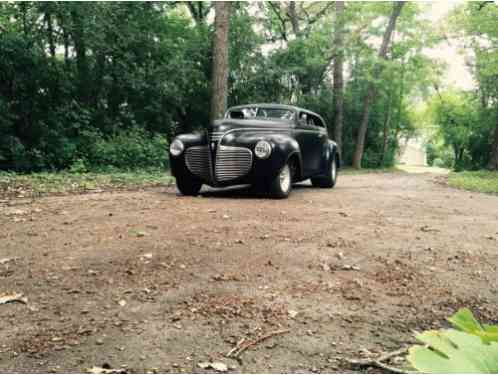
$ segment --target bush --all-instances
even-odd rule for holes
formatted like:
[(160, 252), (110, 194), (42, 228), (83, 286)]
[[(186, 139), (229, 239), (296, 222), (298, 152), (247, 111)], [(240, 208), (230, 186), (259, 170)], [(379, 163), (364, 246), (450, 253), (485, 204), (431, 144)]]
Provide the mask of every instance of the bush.
[(445, 168), (446, 166), (445, 162), (440, 158), (433, 159), (432, 166), (441, 168)]
[(83, 164), (93, 169), (104, 167), (111, 167), (128, 170), (140, 168), (159, 168), (163, 169), (169, 167), (167, 152), (168, 144), (165, 137), (157, 134), (152, 135), (141, 129), (135, 128), (130, 130), (124, 131), (107, 138), (101, 137), (97, 132), (87, 132), (82, 145), (85, 149), (84, 154)]

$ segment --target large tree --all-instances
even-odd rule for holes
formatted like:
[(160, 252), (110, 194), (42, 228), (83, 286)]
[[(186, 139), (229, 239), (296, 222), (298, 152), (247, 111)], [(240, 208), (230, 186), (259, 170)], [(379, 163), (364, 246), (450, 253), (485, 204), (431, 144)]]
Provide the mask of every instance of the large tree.
[(212, 81), (211, 114), (210, 114), (211, 120), (222, 117), (226, 109), (227, 103), (228, 80), (229, 66), (229, 38), (230, 12), (231, 2), (215, 2), (215, 32), (213, 46), (213, 58)]
[(335, 53), (333, 73), (333, 82), (334, 104), (335, 111), (334, 116), (334, 138), (337, 144), (338, 144), (339, 152), (342, 152), (343, 124), (344, 99), (343, 92), (344, 88), (343, 77), (343, 70), (344, 48), (343, 42), (344, 24), (344, 1), (335, 1), (336, 19), (336, 25), (334, 35), (334, 47)]
[[(354, 168), (360, 169), (365, 145), (365, 139), (367, 132), (370, 114), (371, 105), (375, 95), (376, 87), (372, 80), (368, 85), (366, 94), (364, 100), (361, 120), (357, 135), (355, 151), (353, 157), (353, 161), (352, 163)], [(378, 57), (381, 61), (386, 59), (392, 35), (395, 29), (396, 23), (399, 16), (405, 3), (398, 1), (393, 3), (393, 8), (389, 20), (388, 25), (384, 33), (382, 43), (378, 53)], [(373, 77), (379, 76), (382, 70), (382, 65), (380, 61), (375, 67)]]
[(491, 170), (498, 170), (498, 119), (494, 131), (494, 137), (491, 148), (492, 147), (488, 164), (488, 168)]

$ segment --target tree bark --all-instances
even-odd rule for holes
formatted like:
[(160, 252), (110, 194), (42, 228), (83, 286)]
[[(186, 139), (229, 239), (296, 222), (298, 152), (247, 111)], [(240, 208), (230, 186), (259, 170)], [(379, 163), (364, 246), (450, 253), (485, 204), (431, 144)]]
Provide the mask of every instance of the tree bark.
[(87, 58), (87, 52), (85, 36), (85, 31), (82, 8), (80, 4), (74, 4), (71, 8), (70, 13), (72, 24), (72, 38), (74, 42), (74, 46), (76, 53), (76, 64), (78, 76), (78, 91), (80, 100), (84, 102), (88, 102), (88, 88), (89, 70)]
[(47, 27), (48, 40), (49, 44), (49, 49), (50, 55), (54, 60), (56, 53), (56, 48), (54, 38), (54, 33), (53, 26), (52, 17), (51, 13), (47, 10), (45, 13), (45, 20)]
[(288, 14), (291, 24), (293, 32), (296, 38), (299, 37), (300, 33), (299, 23), (298, 16), (296, 10), (296, 2), (294, 1), (290, 1), (289, 4), (288, 10)]
[[(361, 163), (363, 156), (366, 135), (368, 127), (370, 108), (375, 94), (376, 88), (373, 82), (368, 83), (367, 93), (364, 100), (363, 111), (357, 138), (355, 151), (353, 157), (353, 167), (357, 169), (361, 169)], [(404, 2), (398, 1), (393, 3), (393, 9), (390, 17), (389, 22), (384, 34), (383, 39), (378, 55), (381, 60), (386, 58), (392, 34), (395, 28), (396, 22), (401, 12)], [(377, 65), (374, 70), (374, 77), (378, 77), (382, 70), (381, 65)]]
[(385, 166), (385, 158), (388, 150), (389, 140), (389, 133), (392, 114), (392, 96), (390, 93), (390, 96), (388, 100), (388, 106), (386, 118), (384, 122), (383, 133), (383, 145), (380, 163), (380, 166), (383, 167)]
[(210, 6), (205, 7), (205, 3), (201, 1), (195, 2), (191, 1), (187, 1), (186, 4), (188, 8), (193, 19), (197, 26), (204, 25), (205, 23), (205, 19), (211, 8)]
[(334, 139), (338, 146), (339, 153), (342, 153), (343, 127), (344, 98), (343, 95), (344, 86), (343, 77), (343, 61), (344, 57), (343, 44), (344, 20), (344, 1), (335, 1), (336, 21), (336, 27), (334, 35), (334, 45), (335, 55), (333, 71), (333, 96), (335, 112), (334, 119)]
[(215, 2), (215, 30), (213, 50), (212, 88), (211, 109), (211, 121), (223, 117), (226, 108), (227, 102), (229, 63), (229, 45), (228, 41), (230, 16), (230, 2)]
[(498, 124), (497, 122), (494, 132), (494, 137), (488, 165), (488, 169), (495, 171), (497, 171), (498, 169)]

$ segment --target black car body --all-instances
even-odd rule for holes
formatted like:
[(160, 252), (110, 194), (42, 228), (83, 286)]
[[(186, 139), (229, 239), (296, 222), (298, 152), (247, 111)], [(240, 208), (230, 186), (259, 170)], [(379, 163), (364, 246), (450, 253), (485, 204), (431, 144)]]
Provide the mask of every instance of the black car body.
[(318, 114), (298, 107), (275, 104), (252, 104), (230, 108), (223, 119), (214, 121), (206, 132), (179, 135), (172, 142), (170, 148), (170, 161), (172, 173), (176, 178), (178, 188), (184, 195), (197, 195), (203, 183), (215, 187), (248, 184), (264, 187), (273, 197), (282, 198), (289, 194), (292, 183), (311, 178), (313, 185), (321, 187), (333, 187), (336, 182), (340, 159), (336, 143), (328, 138), (325, 122)]

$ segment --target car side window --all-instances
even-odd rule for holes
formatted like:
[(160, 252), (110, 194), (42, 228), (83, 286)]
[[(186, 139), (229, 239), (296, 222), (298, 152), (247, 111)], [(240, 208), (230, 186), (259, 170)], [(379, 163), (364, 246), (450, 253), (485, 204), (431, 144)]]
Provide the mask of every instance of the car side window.
[(322, 120), (318, 117), (314, 116), (314, 125), (322, 128), (325, 128), (325, 126)]
[(298, 120), (300, 125), (308, 125), (308, 114), (304, 112), (300, 112), (299, 115)]

